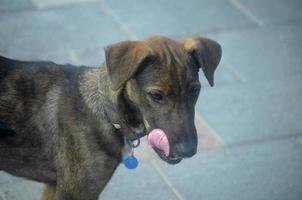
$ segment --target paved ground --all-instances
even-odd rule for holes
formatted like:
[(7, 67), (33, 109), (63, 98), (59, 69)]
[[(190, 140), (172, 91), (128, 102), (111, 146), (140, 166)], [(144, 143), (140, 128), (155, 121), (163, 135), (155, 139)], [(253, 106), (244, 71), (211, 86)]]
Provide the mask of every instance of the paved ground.
[[(302, 38), (302, 2), (298, 0), (193, 0), (184, 1), (178, 0), (155, 1), (125, 0), (121, 1), (113, 0), (0, 0), (0, 54), (15, 58), (28, 60), (35, 59), (51, 60), (62, 63), (82, 64), (96, 66), (103, 61), (103, 47), (121, 40), (142, 38), (152, 34), (162, 34), (175, 38), (181, 38), (193, 35), (205, 35), (221, 42), (223, 50), (223, 58), (216, 74), (216, 86), (212, 88), (208, 87), (203, 77), (201, 81), (205, 84), (197, 106), (197, 115), (196, 124), (198, 128), (200, 142), (199, 153), (194, 157), (175, 166), (169, 166), (156, 158), (150, 148), (143, 144), (137, 152), (141, 161), (138, 170), (130, 171), (121, 166), (101, 196), (104, 200), (125, 199), (165, 200), (169, 199), (188, 200), (229, 200), (302, 200)], [(0, 200), (19, 200), (38, 199), (41, 193), (42, 185), (0, 172)]]

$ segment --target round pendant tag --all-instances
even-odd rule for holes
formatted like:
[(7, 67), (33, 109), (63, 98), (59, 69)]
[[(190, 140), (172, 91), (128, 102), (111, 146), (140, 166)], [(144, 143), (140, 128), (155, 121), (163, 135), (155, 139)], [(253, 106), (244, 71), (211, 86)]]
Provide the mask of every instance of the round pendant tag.
[(125, 160), (124, 158), (124, 162), (123, 160), (125, 167), (126, 165), (126, 168), (130, 169), (134, 169), (138, 166), (138, 162), (136, 158), (133, 156), (128, 156), (128, 158), (127, 156)]

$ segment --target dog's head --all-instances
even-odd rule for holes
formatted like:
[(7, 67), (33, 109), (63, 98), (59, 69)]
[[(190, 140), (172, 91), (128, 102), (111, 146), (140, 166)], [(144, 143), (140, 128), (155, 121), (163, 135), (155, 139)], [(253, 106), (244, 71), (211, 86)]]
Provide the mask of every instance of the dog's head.
[(160, 130), (165, 133), (169, 144), (169, 153), (165, 153), (161, 150), (155, 147), (154, 148), (160, 157), (169, 163), (174, 164), (179, 162), (182, 158), (191, 157), (196, 153), (197, 147), (197, 135), (194, 123), (194, 109), (201, 87), (199, 80), (198, 73), (199, 69), (201, 68), (210, 85), (214, 84), (213, 78), (214, 72), (221, 58), (221, 48), (219, 44), (212, 40), (199, 37), (176, 41), (164, 37), (157, 36), (141, 41), (125, 41), (105, 48), (107, 70), (110, 82), (110, 88), (120, 94), (118, 102), (120, 111), (130, 125), (134, 127), (143, 125), (148, 132), (155, 129)]

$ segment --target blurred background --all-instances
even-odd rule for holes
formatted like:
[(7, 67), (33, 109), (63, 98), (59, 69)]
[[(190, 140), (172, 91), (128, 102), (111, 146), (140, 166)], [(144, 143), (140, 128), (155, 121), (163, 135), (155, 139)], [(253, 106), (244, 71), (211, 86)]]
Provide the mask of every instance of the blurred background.
[[(199, 150), (196, 156), (185, 160), (175, 166), (171, 166), (158, 159), (153, 151), (145, 143), (134, 151), (141, 162), (136, 170), (128, 170), (121, 164), (100, 198), (106, 200), (120, 199), (171, 200), (302, 200), (302, 18), (302, 0), (173, 0), (153, 1), (129, 0), (0, 0), (0, 55), (23, 60), (50, 60), (60, 63), (71, 63), (77, 65), (99, 66), (104, 60), (103, 47), (127, 39), (136, 40), (154, 34), (163, 35), (177, 39), (198, 35), (212, 38), (222, 45), (223, 57), (215, 75), (215, 88), (210, 88), (201, 74), (203, 88), (196, 107), (196, 124), (199, 136)], [(42, 189), (42, 184), (11, 176), (0, 171), (0, 200), (39, 200)]]

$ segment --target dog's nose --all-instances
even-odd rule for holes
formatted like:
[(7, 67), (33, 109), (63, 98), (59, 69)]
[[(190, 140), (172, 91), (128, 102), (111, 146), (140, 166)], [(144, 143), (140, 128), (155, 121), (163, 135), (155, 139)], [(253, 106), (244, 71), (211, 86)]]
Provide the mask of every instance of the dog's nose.
[(197, 150), (196, 145), (190, 144), (188, 145), (177, 145), (177, 149), (176, 147), (174, 154), (178, 156), (179, 157), (183, 158), (187, 158), (191, 157), (196, 154)]

